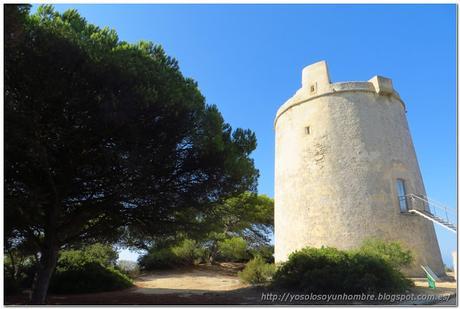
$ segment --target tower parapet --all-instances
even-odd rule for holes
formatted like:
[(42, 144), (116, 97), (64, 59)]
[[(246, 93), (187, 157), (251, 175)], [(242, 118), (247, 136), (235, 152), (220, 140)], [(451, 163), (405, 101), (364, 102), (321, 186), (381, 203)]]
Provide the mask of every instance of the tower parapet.
[(323, 60), (315, 63), (306, 67), (302, 71), (302, 87), (297, 91), (293, 97), (288, 100), (279, 108), (275, 120), (275, 124), (279, 116), (287, 110), (294, 106), (316, 98), (320, 96), (331, 94), (337, 94), (343, 92), (363, 91), (376, 93), (382, 95), (392, 96), (405, 107), (404, 103), (397, 92), (393, 87), (392, 80), (382, 76), (375, 76), (367, 81), (355, 81), (331, 83), (327, 62)]

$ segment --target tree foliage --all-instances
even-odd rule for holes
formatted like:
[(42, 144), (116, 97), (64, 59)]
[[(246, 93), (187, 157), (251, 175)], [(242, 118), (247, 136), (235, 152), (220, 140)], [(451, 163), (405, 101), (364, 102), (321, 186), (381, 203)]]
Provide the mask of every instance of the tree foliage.
[(63, 250), (60, 252), (56, 269), (51, 278), (50, 283), (50, 291), (54, 293), (83, 293), (109, 291), (131, 287), (132, 283), (130, 279), (115, 267), (118, 254), (111, 245), (96, 243), (79, 249)]
[(227, 238), (219, 242), (219, 250), (218, 254), (220, 258), (226, 261), (232, 261), (236, 262), (247, 261), (250, 257), (247, 242), (243, 238), (239, 237), (230, 237), (232, 238)]
[(137, 239), (129, 236), (149, 235), (153, 238), (174, 234), (198, 223), (198, 214), (229, 197), (255, 190), (258, 173), (249, 155), (256, 147), (255, 134), (249, 130), (233, 129), (223, 119), (216, 106), (206, 104), (196, 82), (182, 75), (176, 60), (166, 55), (161, 46), (145, 41), (133, 44), (119, 40), (115, 31), (90, 24), (73, 9), (60, 14), (48, 5), (39, 7), (36, 14), (28, 16), (28, 6), (7, 5), (5, 11), (5, 178), (5, 243), (19, 241), (40, 254), (40, 266), (32, 302), (42, 303), (60, 249), (102, 241), (118, 241), (123, 233), (127, 239)]
[(88, 263), (97, 263), (103, 266), (107, 267), (111, 266), (115, 266), (118, 258), (118, 252), (111, 246), (97, 243), (78, 249), (62, 250), (59, 255), (57, 269), (64, 269), (81, 266)]
[(274, 222), (274, 204), (273, 200), (267, 196), (254, 194), (250, 192), (245, 193), (228, 198), (222, 203), (213, 208), (209, 208), (205, 214), (203, 220), (205, 224), (198, 226), (202, 228), (203, 238), (208, 241), (208, 245), (210, 254), (210, 261), (213, 262), (219, 253), (219, 244), (230, 238), (237, 237), (242, 238), (247, 243), (248, 249), (256, 249), (266, 247), (270, 241), (270, 236), (273, 232)]
[(154, 247), (150, 248), (147, 253), (138, 258), (138, 263), (141, 269), (148, 270), (167, 269), (193, 265), (202, 261), (205, 255), (205, 250), (195, 240), (185, 239), (176, 244), (172, 245), (170, 243), (158, 244)]

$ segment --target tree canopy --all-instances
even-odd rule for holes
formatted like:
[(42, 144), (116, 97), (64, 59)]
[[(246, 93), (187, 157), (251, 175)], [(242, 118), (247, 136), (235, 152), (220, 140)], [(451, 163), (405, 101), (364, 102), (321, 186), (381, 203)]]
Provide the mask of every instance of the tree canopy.
[(202, 229), (201, 231), (204, 239), (210, 241), (210, 258), (211, 262), (214, 260), (219, 250), (218, 246), (220, 242), (232, 237), (238, 237), (242, 238), (248, 243), (249, 247), (255, 248), (269, 245), (270, 241), (269, 236), (273, 234), (274, 222), (274, 203), (272, 199), (265, 195), (257, 195), (250, 192), (246, 192), (237, 196), (230, 197), (214, 207), (209, 208), (203, 219), (205, 223), (197, 226)]
[(5, 242), (13, 247), (19, 242), (40, 255), (40, 266), (33, 301), (43, 304), (51, 274), (56, 265), (58, 250), (96, 241), (116, 241), (125, 232), (162, 236), (173, 234), (197, 222), (199, 214), (232, 196), (256, 190), (258, 173), (250, 156), (256, 145), (255, 134), (249, 130), (230, 128), (214, 105), (207, 105), (195, 81), (182, 75), (177, 61), (167, 55), (160, 45), (143, 41), (135, 44), (120, 41), (115, 31), (90, 24), (73, 9), (60, 14), (48, 5), (39, 7), (35, 14), (29, 15), (29, 6), (5, 5)]

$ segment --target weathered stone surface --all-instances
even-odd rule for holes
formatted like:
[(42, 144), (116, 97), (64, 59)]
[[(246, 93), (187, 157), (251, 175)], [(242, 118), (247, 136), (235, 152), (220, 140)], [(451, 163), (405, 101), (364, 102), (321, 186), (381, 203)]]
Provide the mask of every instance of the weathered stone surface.
[(412, 276), (424, 275), (419, 264), (428, 265), (439, 275), (444, 275), (444, 268), (432, 222), (419, 216), (400, 212), (396, 188), (396, 178), (405, 179), (407, 194), (426, 194), (405, 114), (404, 104), (389, 79), (376, 76), (368, 82), (331, 83), (325, 61), (304, 68), (302, 74), (302, 88), (278, 110), (275, 122), (276, 139), (275, 162), (275, 258), (277, 262), (284, 261), (291, 252), (306, 246), (329, 246), (346, 249), (360, 246), (363, 240), (370, 237), (376, 237), (388, 240), (398, 240), (406, 244), (415, 254), (415, 263), (405, 272)]

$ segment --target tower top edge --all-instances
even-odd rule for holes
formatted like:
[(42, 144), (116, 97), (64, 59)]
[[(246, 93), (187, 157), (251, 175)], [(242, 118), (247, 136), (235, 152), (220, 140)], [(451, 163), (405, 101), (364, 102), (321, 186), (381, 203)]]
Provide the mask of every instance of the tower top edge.
[(405, 110), (405, 106), (397, 91), (393, 87), (393, 83), (391, 79), (383, 76), (377, 75), (366, 81), (352, 81), (332, 83), (330, 77), (327, 61), (321, 60), (305, 67), (302, 71), (302, 85), (300, 89), (278, 109), (275, 121), (275, 125), (278, 118), (287, 110), (293, 106), (309, 101), (318, 97), (345, 92), (370, 92), (382, 95), (391, 96), (400, 101)]
[[(360, 83), (365, 83), (367, 82), (356, 81), (358, 82), (345, 82), (331, 83), (329, 71), (327, 61), (322, 60), (307, 66), (303, 68), (302, 73), (302, 85), (301, 89), (305, 88), (309, 88), (310, 92), (321, 92), (321, 90), (327, 90), (327, 87), (331, 85), (338, 85), (349, 84), (346, 86), (350, 87), (355, 84), (359, 91), (362, 86)], [(390, 94), (394, 92), (392, 80), (390, 78), (377, 75), (366, 81), (373, 85), (376, 93), (386, 93)]]

